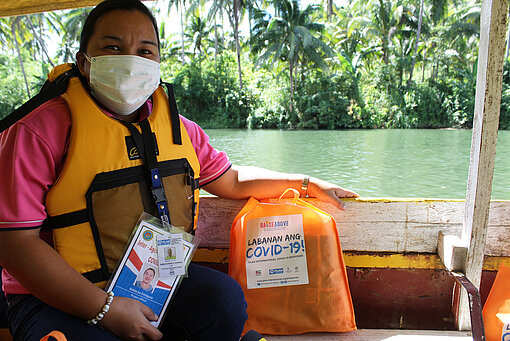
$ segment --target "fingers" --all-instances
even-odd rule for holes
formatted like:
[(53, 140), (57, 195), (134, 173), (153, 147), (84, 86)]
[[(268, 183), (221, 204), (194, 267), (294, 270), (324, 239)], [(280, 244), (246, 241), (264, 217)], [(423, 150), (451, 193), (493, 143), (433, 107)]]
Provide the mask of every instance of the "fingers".
[(360, 197), (360, 195), (353, 191), (349, 190), (344, 190), (341, 196), (341, 197), (348, 198), (355, 198)]
[[(162, 339), (163, 335), (157, 328), (150, 324), (148, 324), (148, 326), (144, 334), (149, 340), (158, 340)], [(158, 317), (150, 308), (143, 304), (140, 304), (141, 311), (144, 316), (150, 321), (157, 321)]]
[(136, 300), (120, 296), (116, 296), (112, 303), (108, 312), (99, 323), (104, 328), (110, 331), (124, 340), (158, 340), (162, 339), (163, 335), (157, 328), (150, 324), (150, 321), (155, 321), (158, 317), (151, 309), (140, 302)]
[(144, 333), (146, 337), (150, 340), (161, 340), (163, 336), (163, 334), (158, 329), (151, 325), (152, 328)]
[(342, 200), (338, 200), (340, 201), (339, 206), (339, 208), (343, 211), (345, 211), (347, 206), (346, 205)]
[(342, 188), (338, 188), (341, 190), (337, 192), (337, 196), (339, 197), (350, 198), (356, 198), (361, 196), (357, 193), (351, 190)]
[(155, 321), (159, 318), (158, 317), (152, 310), (152, 309), (143, 304), (141, 304), (141, 310), (144, 316), (150, 321)]
[(361, 197), (356, 192), (349, 190), (348, 190), (341, 188), (337, 188), (332, 191), (328, 195), (330, 199), (329, 202), (333, 203), (336, 207), (343, 211), (345, 211), (347, 207), (347, 204), (343, 202), (340, 198), (356, 198)]
[(331, 203), (341, 210), (346, 210), (346, 204), (339, 198), (355, 198), (360, 197), (359, 194), (351, 190), (343, 188), (319, 179), (311, 178), (311, 181), (309, 189), (309, 193), (311, 197), (315, 197), (320, 200)]
[(333, 199), (332, 203), (338, 208), (343, 211), (347, 210), (346, 209), (346, 204), (341, 200), (337, 197), (335, 196)]

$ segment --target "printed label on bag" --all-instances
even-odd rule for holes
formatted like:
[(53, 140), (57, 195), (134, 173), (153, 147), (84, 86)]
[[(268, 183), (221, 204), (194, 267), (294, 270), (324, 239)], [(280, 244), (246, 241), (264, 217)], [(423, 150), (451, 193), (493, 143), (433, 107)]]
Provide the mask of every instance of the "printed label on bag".
[(247, 221), (246, 244), (246, 256), (247, 288), (252, 289), (307, 284), (309, 283), (303, 227), (303, 219), (301, 214), (291, 215), (264, 217), (253, 219)]
[[(504, 322), (505, 324), (503, 325), (501, 337), (501, 341), (510, 341), (510, 324)], [(510, 315), (508, 314), (507, 314), (505, 315)], [(499, 315), (498, 313), (497, 315)]]

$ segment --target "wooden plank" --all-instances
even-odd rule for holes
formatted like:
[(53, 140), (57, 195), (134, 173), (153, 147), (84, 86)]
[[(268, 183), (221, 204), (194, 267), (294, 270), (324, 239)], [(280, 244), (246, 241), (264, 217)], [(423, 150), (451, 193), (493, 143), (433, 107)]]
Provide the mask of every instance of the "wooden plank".
[(430, 254), (361, 254), (348, 252), (344, 254), (344, 261), (347, 267), (358, 268), (383, 268), (406, 269), (444, 269), (438, 255)]
[[(480, 22), (480, 39), (478, 57), (478, 67), (473, 126), (473, 132), (466, 198), (466, 202), (462, 240), (469, 240), (468, 254), (464, 268), (464, 275), (478, 288), (480, 283), (482, 267), (485, 250), (493, 175), (500, 110), (502, 87), (503, 64), (506, 40), (506, 20), (508, 13), (508, 0), (483, 0)], [(462, 290), (461, 295), (458, 322), (460, 331), (470, 329), (469, 307), (466, 293)]]
[(6, 328), (0, 328), (0, 341), (12, 341), (12, 338), (8, 329)]
[[(457, 200), (453, 201), (447, 200), (363, 199), (346, 200), (348, 207), (347, 211), (342, 211), (330, 204), (323, 203), (313, 199), (306, 199), (312, 204), (330, 214), (335, 218), (343, 250), (348, 251), (371, 252), (386, 252), (401, 253), (405, 252), (428, 253), (436, 253), (439, 230), (445, 234), (461, 237), (464, 202)], [(237, 214), (245, 204), (246, 200), (232, 200), (213, 197), (205, 197), (201, 199), (196, 235), (201, 237), (201, 247), (220, 248), (228, 248), (231, 224)], [(491, 203), (491, 216), (489, 222), (489, 228), (488, 237), (491, 242), (487, 249), (486, 255), (501, 256), (510, 255), (510, 241), (507, 237), (510, 233), (510, 201), (497, 201)]]
[(510, 257), (485, 256), (483, 266), (483, 270), (494, 271), (494, 272), (498, 271), (501, 265), (506, 265), (504, 266), (510, 267)]
[(309, 333), (300, 335), (284, 336), (278, 336), (264, 335), (267, 341), (305, 340), (336, 341), (380, 341), (384, 340), (391, 341), (422, 341), (463, 340), (473, 340), (470, 332), (456, 331), (443, 331), (421, 330), (400, 330), (378, 329), (362, 329), (344, 333)]
[[(412, 253), (400, 254), (376, 253), (363, 253), (343, 251), (345, 266), (355, 268), (400, 268), (407, 269), (411, 268), (418, 269), (444, 269), (444, 265), (438, 255), (434, 254), (416, 254)], [(224, 264), (228, 264), (229, 260), (229, 249), (215, 249), (199, 248), (195, 254), (193, 260), (197, 262)], [(510, 268), (510, 257), (485, 256), (483, 266), (483, 270), (493, 271), (497, 271), (502, 263)]]
[(237, 214), (247, 202), (247, 200), (238, 200), (224, 199), (216, 197), (204, 197), (200, 199), (199, 212), (197, 224), (196, 236), (201, 239), (200, 245), (205, 247), (224, 248), (228, 247), (229, 243), (231, 225), (234, 219)]
[(438, 254), (442, 261), (445, 267), (450, 271), (462, 271), (466, 260), (467, 254), (467, 247), (462, 245), (460, 238), (455, 236), (450, 235), (446, 235), (440, 230), (438, 241)]
[[(402, 268), (407, 269), (411, 268), (434, 269), (444, 269), (442, 262), (436, 254), (401, 254), (373, 253), (367, 254), (363, 253), (347, 252), (343, 251), (345, 265), (348, 267), (359, 268)], [(198, 262), (227, 264), (229, 261), (229, 249), (208, 249), (199, 247), (196, 251), (192, 261)], [(493, 266), (500, 264), (493, 260)]]

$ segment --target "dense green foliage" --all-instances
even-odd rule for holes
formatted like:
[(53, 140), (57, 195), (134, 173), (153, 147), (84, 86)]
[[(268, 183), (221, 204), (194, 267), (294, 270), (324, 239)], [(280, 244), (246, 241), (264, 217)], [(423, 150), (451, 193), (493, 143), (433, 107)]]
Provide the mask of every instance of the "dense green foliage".
[(503, 79), (503, 87), (501, 104), (500, 121), (500, 129), (510, 129), (510, 62), (507, 60), (504, 66)]
[(224, 54), (215, 61), (203, 61), (196, 59), (189, 64), (179, 68), (174, 74), (172, 81), (181, 112), (190, 119), (198, 123), (204, 128), (224, 127), (237, 128), (246, 128), (248, 115), (252, 110), (252, 102), (248, 92), (236, 86), (235, 69), (235, 62), (231, 56)]
[(11, 72), (18, 66), (12, 59), (5, 55), (0, 57), (0, 108), (0, 117), (3, 117), (7, 113), (11, 112), (22, 104), (28, 96), (24, 93), (23, 86), (23, 79), (20, 73)]
[[(206, 4), (198, 0), (187, 2), (177, 0), (160, 2), (160, 6), (154, 9), (161, 26), (162, 78), (174, 84), (180, 113), (207, 128), (343, 129), (356, 128), (471, 128), (473, 119), (477, 55), (479, 35), (480, 4), (469, 0), (463, 2), (426, 0), (422, 18), (418, 2), (405, 0), (352, 0), (328, 13), (319, 5), (301, 6), (297, 0), (275, 0), (263, 2), (232, 0), (213, 1)], [(38, 90), (52, 64), (71, 61), (77, 48), (76, 41), (88, 8), (68, 11), (0, 19), (0, 118), (13, 110)], [(510, 63), (506, 62), (504, 70), (500, 128), (510, 130)], [(173, 8), (177, 9), (179, 21), (183, 28), (182, 33), (169, 34), (166, 13)], [(44, 42), (58, 35), (61, 42), (56, 50), (49, 54)], [(244, 32), (235, 24), (236, 18), (248, 22), (250, 29)]]

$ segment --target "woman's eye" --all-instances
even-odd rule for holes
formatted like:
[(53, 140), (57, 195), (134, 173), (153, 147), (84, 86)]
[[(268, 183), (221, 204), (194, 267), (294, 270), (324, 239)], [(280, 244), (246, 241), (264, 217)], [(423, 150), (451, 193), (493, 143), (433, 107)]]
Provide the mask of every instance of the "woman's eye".
[(108, 45), (110, 46), (106, 46), (105, 49), (116, 51), (119, 51), (120, 50), (118, 46), (114, 45)]
[(152, 51), (151, 51), (147, 49), (141, 49), (140, 51), (139, 49), (139, 54), (143, 55), (152, 54)]

